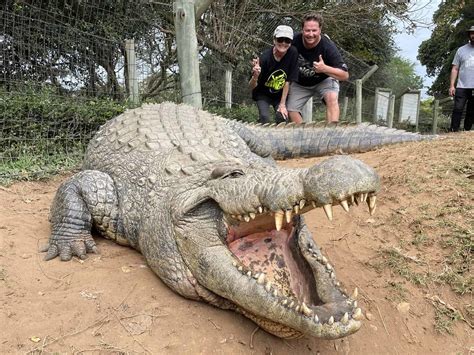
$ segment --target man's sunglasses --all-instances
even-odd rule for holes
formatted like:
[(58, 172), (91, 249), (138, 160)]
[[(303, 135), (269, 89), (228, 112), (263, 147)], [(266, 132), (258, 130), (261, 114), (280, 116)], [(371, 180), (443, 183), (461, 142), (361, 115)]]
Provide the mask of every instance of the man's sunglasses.
[(281, 38), (276, 38), (276, 41), (279, 43), (284, 43), (282, 42), (289, 44), (293, 41), (292, 40), (288, 38), (284, 37), (279, 37)]

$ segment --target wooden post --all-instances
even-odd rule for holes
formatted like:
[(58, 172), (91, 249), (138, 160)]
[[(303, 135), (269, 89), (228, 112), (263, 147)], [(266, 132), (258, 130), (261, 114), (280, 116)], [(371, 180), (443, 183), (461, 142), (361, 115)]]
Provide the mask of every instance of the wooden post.
[(225, 108), (227, 109), (231, 109), (232, 105), (232, 69), (230, 65), (226, 67), (225, 72), (225, 90), (224, 94), (225, 102)]
[(435, 99), (434, 101), (433, 116), (432, 130), (432, 134), (437, 134), (437, 126), (439, 111), (439, 100)]
[(135, 52), (134, 39), (125, 40), (125, 47), (127, 59), (127, 76), (129, 92), (129, 98), (135, 107), (139, 104), (138, 79), (136, 73), (136, 57)]
[(390, 128), (394, 127), (393, 126), (394, 111), (395, 103), (395, 96), (394, 94), (390, 94), (389, 100), (388, 113), (387, 112), (388, 119), (387, 126)]
[(356, 123), (358, 123), (358, 124), (362, 122), (362, 81), (361, 79), (357, 79), (356, 81), (355, 79), (356, 91), (356, 100), (355, 109)]
[(202, 101), (197, 43), (195, 24), (195, 5), (193, 0), (177, 0), (174, 4), (174, 19), (176, 34), (177, 51), (179, 68), (182, 99), (184, 103), (198, 108), (202, 108)]
[(313, 97), (311, 97), (307, 102), (303, 108), (302, 111), (302, 117), (304, 122), (308, 123), (313, 121), (312, 115), (313, 107)]
[(346, 95), (343, 100), (343, 104), (341, 116), (341, 120), (345, 120), (347, 114), (348, 104), (349, 99)]

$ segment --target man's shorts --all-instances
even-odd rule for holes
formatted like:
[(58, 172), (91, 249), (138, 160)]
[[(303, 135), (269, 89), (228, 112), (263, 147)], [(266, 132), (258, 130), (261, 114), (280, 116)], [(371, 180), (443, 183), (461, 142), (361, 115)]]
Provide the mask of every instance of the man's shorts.
[(333, 78), (329, 77), (321, 82), (313, 86), (302, 86), (295, 82), (291, 82), (288, 96), (286, 105), (288, 111), (295, 111), (301, 113), (304, 106), (310, 98), (316, 95), (321, 96), (319, 97), (324, 98), (325, 94), (329, 92), (339, 92), (339, 81)]

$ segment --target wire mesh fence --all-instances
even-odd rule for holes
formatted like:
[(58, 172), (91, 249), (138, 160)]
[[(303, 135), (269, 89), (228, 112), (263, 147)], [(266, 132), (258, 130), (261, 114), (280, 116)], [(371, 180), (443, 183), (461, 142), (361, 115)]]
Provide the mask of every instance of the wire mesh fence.
[[(172, 1), (80, 0), (4, 0), (0, 6), (0, 179), (45, 175), (77, 164), (88, 141), (101, 124), (134, 105), (129, 99), (136, 79), (141, 102), (181, 101), (174, 26)], [(225, 77), (232, 72), (232, 103), (233, 107), (248, 108), (249, 118), (258, 119), (247, 83), (250, 75), (250, 60), (272, 43), (273, 30), (280, 24), (288, 24), (298, 32), (302, 15), (311, 9), (307, 6), (293, 5), (283, 1), (214, 1), (198, 21), (197, 30), (203, 103), (206, 108), (221, 108), (225, 106)], [(341, 84), (340, 101), (349, 98), (346, 119), (353, 119), (354, 80), (360, 78), (370, 69), (369, 65), (340, 47), (350, 72), (350, 80)], [(130, 77), (126, 41), (132, 39), (135, 44), (135, 77)], [(315, 99), (314, 117), (324, 117), (324, 107)], [(370, 117), (373, 105), (369, 102), (363, 104), (363, 116)], [(337, 22), (333, 22), (335, 32), (339, 28)]]

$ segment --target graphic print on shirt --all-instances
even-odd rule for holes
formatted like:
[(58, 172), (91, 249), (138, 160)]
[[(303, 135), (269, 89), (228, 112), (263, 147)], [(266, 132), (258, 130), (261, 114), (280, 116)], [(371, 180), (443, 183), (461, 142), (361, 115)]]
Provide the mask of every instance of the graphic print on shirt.
[(272, 93), (276, 93), (280, 91), (281, 91), (285, 84), (287, 77), (287, 76), (286, 72), (281, 69), (279, 69), (270, 74), (269, 76), (266, 82), (265, 81), (265, 86), (268, 87), (270, 92)]
[(319, 74), (315, 72), (313, 68), (313, 64), (307, 60), (300, 54), (298, 57), (298, 66), (300, 74), (303, 77), (309, 78), (310, 77), (315, 77)]

